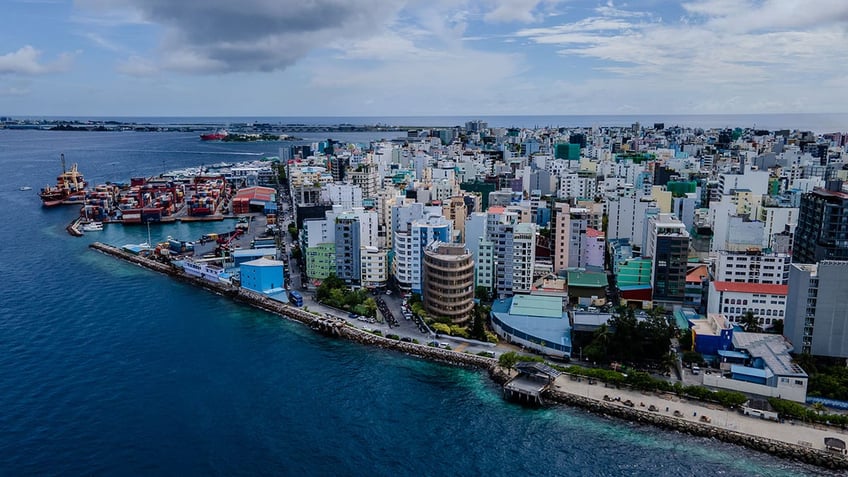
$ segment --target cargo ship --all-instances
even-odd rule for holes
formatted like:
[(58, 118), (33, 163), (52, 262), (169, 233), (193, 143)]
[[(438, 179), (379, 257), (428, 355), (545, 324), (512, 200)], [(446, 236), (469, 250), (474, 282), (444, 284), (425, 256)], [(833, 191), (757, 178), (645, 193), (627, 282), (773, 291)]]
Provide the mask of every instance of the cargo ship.
[(229, 135), (228, 130), (220, 129), (212, 133), (200, 134), (200, 139), (204, 141), (209, 141), (222, 140)]
[(64, 154), (60, 154), (63, 173), (61, 173), (57, 178), (56, 186), (47, 186), (41, 189), (39, 195), (44, 206), (54, 206), (62, 204), (79, 204), (84, 202), (86, 192), (85, 191), (86, 183), (82, 175), (77, 169), (77, 165), (75, 162), (69, 171), (66, 168)]

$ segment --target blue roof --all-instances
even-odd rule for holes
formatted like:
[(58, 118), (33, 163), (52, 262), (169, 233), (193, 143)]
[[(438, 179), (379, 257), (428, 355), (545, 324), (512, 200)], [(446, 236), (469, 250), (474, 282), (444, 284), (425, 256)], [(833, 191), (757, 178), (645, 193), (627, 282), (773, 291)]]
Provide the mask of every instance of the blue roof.
[(717, 355), (724, 357), (732, 358), (747, 359), (751, 357), (746, 353), (741, 352), (737, 351), (725, 350), (717, 350)]
[(765, 379), (772, 377), (773, 373), (769, 370), (738, 365), (731, 365), (731, 373), (734, 374), (750, 376)]
[[(571, 348), (571, 328), (567, 313), (561, 311), (561, 297), (541, 297), (535, 296), (531, 298), (555, 298), (559, 303), (559, 312), (554, 316), (548, 316), (517, 314), (510, 313), (517, 308), (512, 306), (513, 300), (520, 297), (531, 297), (526, 295), (518, 295), (510, 299), (496, 300), (492, 306), (492, 313), (496, 315), (499, 320), (513, 329), (547, 342), (559, 344)], [(517, 310), (523, 310), (520, 305)]]

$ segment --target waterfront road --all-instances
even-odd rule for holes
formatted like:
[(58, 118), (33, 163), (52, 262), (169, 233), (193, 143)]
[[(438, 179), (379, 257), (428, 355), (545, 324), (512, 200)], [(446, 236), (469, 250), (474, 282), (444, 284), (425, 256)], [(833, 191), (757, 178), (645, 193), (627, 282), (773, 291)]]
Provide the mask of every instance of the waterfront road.
[(590, 385), (588, 379), (563, 374), (555, 380), (554, 385), (557, 391), (569, 393), (602, 401), (605, 395), (613, 399), (621, 405), (629, 399), (636, 409), (647, 411), (652, 404), (660, 414), (751, 435), (760, 436), (792, 444), (824, 450), (824, 437), (835, 437), (847, 441), (845, 431), (833, 428), (816, 427), (788, 421), (782, 423), (744, 415), (717, 405), (687, 399), (674, 395), (653, 393), (607, 387), (600, 380)]

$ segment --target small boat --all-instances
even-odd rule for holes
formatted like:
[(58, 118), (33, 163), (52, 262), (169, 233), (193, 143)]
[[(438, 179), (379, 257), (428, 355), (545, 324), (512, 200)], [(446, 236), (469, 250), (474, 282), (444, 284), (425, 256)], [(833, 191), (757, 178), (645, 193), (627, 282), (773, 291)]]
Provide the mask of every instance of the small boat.
[(18, 190), (23, 191), (28, 191), (32, 190), (32, 187), (28, 186), (23, 186)]
[(103, 222), (94, 221), (93, 222), (89, 222), (82, 225), (81, 229), (86, 232), (97, 231), (102, 231), (103, 229)]

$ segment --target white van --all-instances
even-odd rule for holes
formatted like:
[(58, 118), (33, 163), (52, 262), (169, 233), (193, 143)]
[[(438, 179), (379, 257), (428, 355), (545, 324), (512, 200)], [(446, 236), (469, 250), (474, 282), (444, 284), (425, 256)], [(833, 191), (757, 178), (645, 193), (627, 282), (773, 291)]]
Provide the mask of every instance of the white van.
[(700, 373), (700, 369), (699, 366), (695, 365), (693, 365), (691, 370), (693, 375), (697, 375)]

